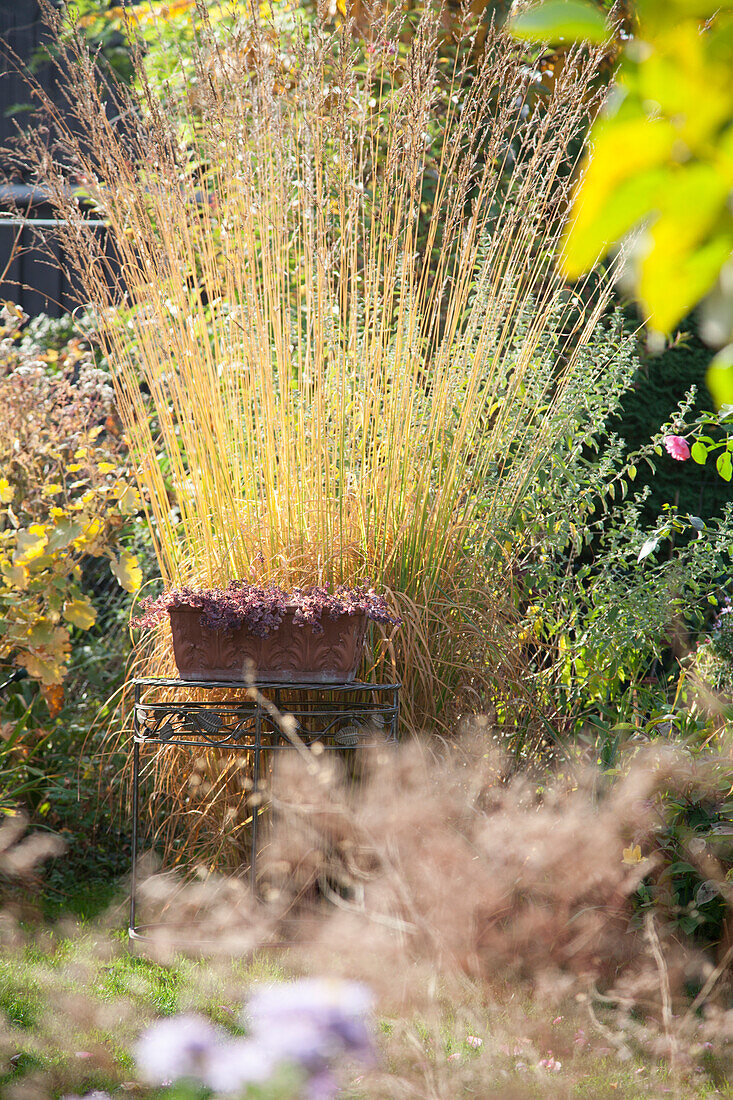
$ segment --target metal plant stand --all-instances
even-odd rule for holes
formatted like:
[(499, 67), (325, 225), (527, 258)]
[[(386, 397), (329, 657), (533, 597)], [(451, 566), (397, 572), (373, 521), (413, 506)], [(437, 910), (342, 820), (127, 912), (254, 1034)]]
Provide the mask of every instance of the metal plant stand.
[[(263, 754), (293, 747), (292, 742), (283, 732), (277, 720), (280, 711), (293, 717), (298, 738), (308, 747), (318, 743), (332, 750), (348, 751), (371, 742), (376, 734), (383, 743), (397, 741), (400, 683), (376, 684), (358, 682), (316, 683), (299, 681), (290, 683), (259, 683), (142, 678), (134, 680), (132, 846), (129, 929), (130, 939), (141, 939), (136, 923), (136, 869), (139, 841), (141, 752), (146, 746), (214, 749), (249, 753), (254, 793), (261, 779)], [(253, 891), (256, 887), (259, 810), (257, 797), (251, 803), (251, 852), (249, 872)], [(215, 692), (215, 698), (190, 700), (192, 691), (204, 696)]]

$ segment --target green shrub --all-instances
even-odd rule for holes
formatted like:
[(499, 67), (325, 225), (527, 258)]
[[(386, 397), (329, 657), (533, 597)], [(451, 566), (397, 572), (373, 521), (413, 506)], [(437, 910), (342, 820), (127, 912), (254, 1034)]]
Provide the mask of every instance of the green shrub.
[[(690, 331), (684, 340), (668, 348), (658, 356), (647, 357), (639, 366), (631, 388), (621, 399), (613, 427), (626, 442), (631, 450), (637, 449), (655, 433), (659, 425), (672, 419), (676, 406), (693, 386), (697, 390), (691, 410), (693, 417), (713, 408), (713, 401), (705, 384), (705, 375), (713, 353), (698, 339), (693, 321), (689, 323)], [(683, 466), (666, 455), (654, 470), (640, 468), (637, 484), (649, 488), (649, 494), (641, 513), (646, 522), (652, 522), (665, 503), (674, 504), (681, 512), (704, 516), (719, 516), (727, 504), (733, 502), (733, 482), (726, 482), (718, 476), (713, 465), (699, 467), (688, 464)]]

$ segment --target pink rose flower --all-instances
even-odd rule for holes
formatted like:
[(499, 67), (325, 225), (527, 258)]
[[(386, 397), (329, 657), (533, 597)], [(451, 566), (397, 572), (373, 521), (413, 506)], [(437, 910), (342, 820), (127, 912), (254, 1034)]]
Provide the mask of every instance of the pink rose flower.
[(665, 448), (672, 458), (678, 461), (687, 461), (690, 457), (690, 448), (685, 438), (677, 435), (669, 435), (664, 437), (663, 441)]

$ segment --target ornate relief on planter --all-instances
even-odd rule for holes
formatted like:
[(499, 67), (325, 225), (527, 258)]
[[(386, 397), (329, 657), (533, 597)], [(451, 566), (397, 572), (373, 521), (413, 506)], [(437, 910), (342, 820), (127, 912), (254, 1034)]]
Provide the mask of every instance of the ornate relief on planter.
[(175, 660), (182, 679), (205, 681), (212, 680), (234, 681), (245, 678), (245, 670), (253, 664), (259, 681), (282, 683), (299, 680), (322, 683), (350, 681), (355, 678), (363, 650), (367, 620), (365, 614), (343, 615), (334, 620), (324, 614), (322, 621), (323, 632), (315, 635), (309, 626), (293, 625), (294, 611), (287, 611), (279, 627), (263, 638), (255, 636), (245, 627), (226, 632), (208, 629), (201, 621), (202, 612), (197, 608), (183, 607), (169, 610)]

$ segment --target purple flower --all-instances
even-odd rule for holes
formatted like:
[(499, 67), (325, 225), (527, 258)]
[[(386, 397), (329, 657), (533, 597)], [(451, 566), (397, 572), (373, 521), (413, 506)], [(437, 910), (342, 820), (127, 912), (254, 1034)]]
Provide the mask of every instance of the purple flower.
[(95, 1090), (81, 1097), (76, 1095), (67, 1094), (61, 1097), (61, 1100), (113, 1100), (107, 1092)]
[(325, 1069), (312, 1076), (307, 1084), (305, 1092), (305, 1097), (309, 1100), (331, 1100), (339, 1094), (340, 1090), (338, 1081), (336, 1077), (329, 1069)]
[(139, 1040), (135, 1049), (135, 1059), (142, 1078), (150, 1084), (162, 1084), (188, 1077), (202, 1079), (210, 1063), (220, 1055), (225, 1034), (202, 1017), (193, 1015), (182, 1015), (155, 1023), (145, 1031)]
[(201, 1077), (203, 1083), (218, 1094), (241, 1093), (247, 1085), (264, 1083), (271, 1077), (276, 1067), (275, 1060), (271, 1052), (261, 1044), (248, 1039), (241, 1039), (228, 1042), (207, 1059)]
[(314, 1072), (342, 1053), (351, 1053), (366, 1061), (373, 1061), (375, 1056), (372, 1033), (367, 1020), (373, 1004), (372, 994), (362, 984), (322, 979), (303, 979), (295, 982), (260, 987), (251, 998), (248, 1006), (252, 1037), (268, 1047), (275, 1056), (287, 1061), (293, 1061)]
[(678, 461), (685, 461), (689, 459), (691, 454), (689, 445), (684, 437), (677, 435), (666, 435), (663, 440), (665, 448), (672, 458)]

